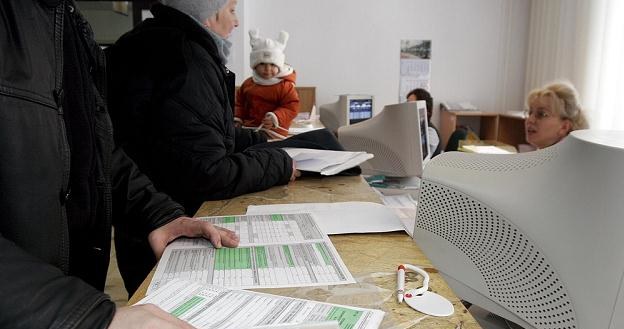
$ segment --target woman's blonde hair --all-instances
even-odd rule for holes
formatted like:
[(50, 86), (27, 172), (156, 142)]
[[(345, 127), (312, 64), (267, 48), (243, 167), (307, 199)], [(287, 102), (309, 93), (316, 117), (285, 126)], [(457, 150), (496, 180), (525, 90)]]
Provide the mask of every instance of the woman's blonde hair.
[(572, 124), (572, 130), (587, 129), (589, 126), (580, 103), (578, 93), (575, 88), (570, 82), (564, 81), (559, 81), (548, 84), (541, 88), (533, 90), (527, 95), (527, 105), (529, 105), (539, 97), (546, 97), (552, 99), (552, 108), (561, 118), (570, 120)]

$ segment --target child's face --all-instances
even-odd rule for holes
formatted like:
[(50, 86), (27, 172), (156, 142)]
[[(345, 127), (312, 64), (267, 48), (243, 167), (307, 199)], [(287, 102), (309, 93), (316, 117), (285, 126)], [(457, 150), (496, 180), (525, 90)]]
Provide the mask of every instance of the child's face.
[(269, 63), (259, 63), (255, 68), (256, 73), (261, 77), (264, 79), (270, 79), (274, 77), (279, 73), (279, 69), (276, 65)]

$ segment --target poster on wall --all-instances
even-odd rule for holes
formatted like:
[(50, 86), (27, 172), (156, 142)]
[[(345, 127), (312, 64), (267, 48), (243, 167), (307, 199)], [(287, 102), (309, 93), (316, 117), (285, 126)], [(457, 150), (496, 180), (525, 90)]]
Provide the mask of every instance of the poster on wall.
[(399, 102), (404, 102), (408, 92), (416, 88), (422, 88), (430, 91), (431, 63), (431, 40), (401, 40), (400, 57), (400, 75)]

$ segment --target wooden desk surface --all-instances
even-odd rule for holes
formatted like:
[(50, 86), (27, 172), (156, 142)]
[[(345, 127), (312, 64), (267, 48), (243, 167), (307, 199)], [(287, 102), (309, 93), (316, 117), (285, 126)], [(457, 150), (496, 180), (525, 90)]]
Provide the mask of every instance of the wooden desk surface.
[[(419, 248), (405, 232), (332, 235), (331, 240), (357, 282), (349, 285), (270, 289), (256, 289), (260, 291), (280, 295), (332, 303), (380, 309), (386, 312), (381, 328), (388, 328), (473, 329), (481, 328), (444, 281)], [(381, 202), (379, 198), (361, 177), (347, 177), (304, 178), (285, 186), (277, 186), (265, 191), (245, 195), (227, 200), (205, 202), (195, 215), (199, 216), (236, 215), (245, 213), (248, 205), (255, 204), (274, 204), (312, 202), (332, 202), (355, 201)], [(396, 268), (399, 263), (407, 263), (423, 267), (431, 276), (430, 289), (450, 300), (455, 308), (455, 313), (448, 317), (434, 317), (425, 315), (410, 308), (405, 303), (398, 304), (396, 298)], [(152, 272), (130, 300), (128, 304), (134, 304), (144, 296), (152, 276)], [(406, 289), (419, 287), (419, 276), (409, 271), (406, 276)]]

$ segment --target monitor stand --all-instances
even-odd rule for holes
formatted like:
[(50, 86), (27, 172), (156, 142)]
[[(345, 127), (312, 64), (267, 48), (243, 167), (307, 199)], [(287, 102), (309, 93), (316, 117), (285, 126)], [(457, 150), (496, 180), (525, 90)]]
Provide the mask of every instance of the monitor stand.
[(420, 187), (421, 182), (421, 178), (416, 176), (404, 177), (387, 177), (386, 175), (386, 180), (387, 182), (391, 182), (398, 185), (405, 189), (419, 189)]
[(415, 201), (419, 198), (420, 178), (415, 176), (411, 177), (389, 177), (381, 175), (375, 175), (371, 176), (365, 176), (365, 178), (373, 188), (385, 195), (410, 194)]

